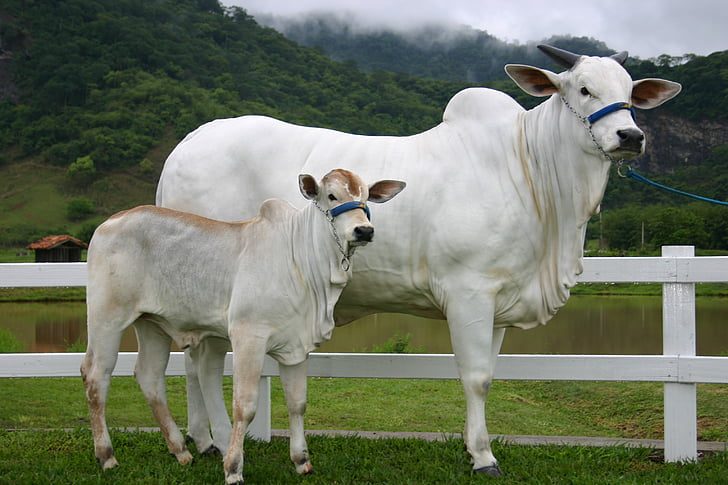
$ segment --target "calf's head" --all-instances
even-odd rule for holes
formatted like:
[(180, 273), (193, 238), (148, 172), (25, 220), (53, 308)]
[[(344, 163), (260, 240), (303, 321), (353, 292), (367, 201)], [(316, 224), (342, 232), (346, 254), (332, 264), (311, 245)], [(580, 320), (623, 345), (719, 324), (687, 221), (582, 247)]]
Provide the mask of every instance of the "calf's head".
[(644, 153), (645, 139), (643, 131), (635, 124), (633, 108), (650, 109), (660, 105), (678, 94), (681, 89), (680, 84), (667, 80), (651, 78), (633, 81), (622, 66), (627, 58), (627, 51), (607, 57), (594, 57), (582, 56), (547, 45), (537, 46), (554, 61), (569, 69), (559, 74), (530, 66), (510, 64), (505, 67), (507, 73), (521, 89), (534, 96), (558, 95), (574, 120), (580, 119), (586, 128), (577, 127), (576, 139), (581, 141), (582, 148), (588, 152), (601, 151), (598, 147), (615, 160), (634, 158)]
[(373, 240), (374, 230), (366, 202), (382, 203), (390, 200), (406, 187), (404, 182), (393, 180), (383, 180), (367, 186), (358, 175), (343, 169), (335, 169), (326, 174), (319, 183), (313, 176), (306, 174), (299, 175), (299, 184), (300, 190), (304, 197), (312, 201), (333, 220), (332, 224), (348, 248), (364, 245)]

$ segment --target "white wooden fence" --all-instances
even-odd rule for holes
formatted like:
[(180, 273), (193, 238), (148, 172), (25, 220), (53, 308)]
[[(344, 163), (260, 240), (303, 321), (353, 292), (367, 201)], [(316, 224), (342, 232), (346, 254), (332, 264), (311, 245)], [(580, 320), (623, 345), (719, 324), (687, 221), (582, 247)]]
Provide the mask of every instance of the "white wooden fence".
[[(585, 258), (581, 282), (654, 282), (663, 284), (663, 355), (528, 355), (506, 354), (499, 356), (495, 378), (521, 380), (650, 381), (664, 383), (665, 461), (688, 461), (697, 459), (696, 383), (728, 383), (728, 357), (703, 357), (695, 355), (695, 282), (728, 282), (728, 257), (694, 257), (693, 246), (670, 246), (663, 248), (662, 257), (604, 258)], [(403, 354), (313, 353), (309, 362), (309, 375), (324, 377), (457, 379), (458, 375), (452, 354)], [(85, 263), (0, 264), (0, 287), (85, 286), (87, 281)], [(43, 377), (78, 376), (82, 353), (52, 353), (48, 354), (0, 354), (0, 377)], [(270, 376), (278, 375), (278, 365), (268, 357), (264, 367), (258, 412), (251, 431), (257, 438), (270, 439)], [(132, 376), (136, 353), (120, 353), (114, 376)], [(172, 353), (167, 371), (167, 375), (184, 375), (183, 353)], [(225, 368), (225, 374), (232, 374), (231, 357), (228, 353)]]

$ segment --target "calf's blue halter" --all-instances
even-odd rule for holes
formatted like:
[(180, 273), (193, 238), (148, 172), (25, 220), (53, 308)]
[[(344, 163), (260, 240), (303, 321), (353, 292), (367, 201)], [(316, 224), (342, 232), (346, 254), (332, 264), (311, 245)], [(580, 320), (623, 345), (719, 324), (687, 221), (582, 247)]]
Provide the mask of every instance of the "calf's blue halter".
[(371, 216), (370, 211), (366, 203), (358, 201), (350, 201), (341, 204), (335, 207), (329, 211), (332, 218), (342, 214), (349, 211), (357, 209), (362, 209), (367, 216), (368, 220), (371, 220)]
[(319, 206), (319, 204), (313, 199), (313, 204), (318, 210), (324, 214), (329, 222), (334, 239), (343, 258), (341, 262), (341, 267), (344, 271), (348, 271), (350, 267), (350, 262), (349, 260), (353, 252), (353, 248), (349, 248), (349, 252), (344, 250), (343, 244), (334, 224), (334, 218), (346, 212), (358, 209), (360, 209), (364, 211), (368, 219), (371, 220), (370, 210), (364, 201), (349, 201), (341, 204), (329, 210), (325, 210)]

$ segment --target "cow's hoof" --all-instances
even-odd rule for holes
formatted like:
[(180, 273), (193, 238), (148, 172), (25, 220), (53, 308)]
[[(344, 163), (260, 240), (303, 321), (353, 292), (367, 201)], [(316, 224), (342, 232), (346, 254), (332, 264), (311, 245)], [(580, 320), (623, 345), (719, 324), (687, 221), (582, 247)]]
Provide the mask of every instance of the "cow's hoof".
[(215, 446), (214, 445), (210, 445), (209, 447), (200, 453), (203, 456), (222, 456), (222, 454), (220, 450)]
[(102, 463), (101, 464), (103, 470), (108, 470), (114, 468), (118, 466), (118, 462), (114, 456), (111, 456), (111, 457), (107, 459)]
[(476, 473), (484, 474), (488, 476), (495, 477), (499, 477), (503, 475), (500, 469), (496, 463), (495, 465), (487, 466), (476, 469), (474, 469), (475, 474)]
[(305, 475), (312, 474), (314, 470), (312, 465), (310, 461), (307, 461), (302, 464), (296, 464), (295, 467), (297, 473), (301, 475)]
[(183, 465), (187, 465), (193, 461), (193, 458), (191, 454), (188, 450), (185, 450), (175, 454), (176, 459), (178, 460), (179, 464)]

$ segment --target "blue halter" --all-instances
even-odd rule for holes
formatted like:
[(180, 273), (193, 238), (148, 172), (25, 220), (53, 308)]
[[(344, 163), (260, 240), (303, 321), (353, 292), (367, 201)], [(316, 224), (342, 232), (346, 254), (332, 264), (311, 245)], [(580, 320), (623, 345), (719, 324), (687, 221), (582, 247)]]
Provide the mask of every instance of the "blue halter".
[(355, 201), (350, 201), (341, 204), (335, 207), (329, 211), (332, 218), (336, 217), (346, 212), (357, 209), (362, 209), (366, 214), (368, 219), (371, 220), (371, 216), (370, 211), (365, 202)]
[(625, 102), (617, 102), (606, 106), (602, 108), (590, 115), (586, 118), (589, 123), (592, 124), (604, 117), (616, 111), (623, 109), (629, 110), (634, 121), (635, 119), (635, 110), (633, 106), (629, 103)]

